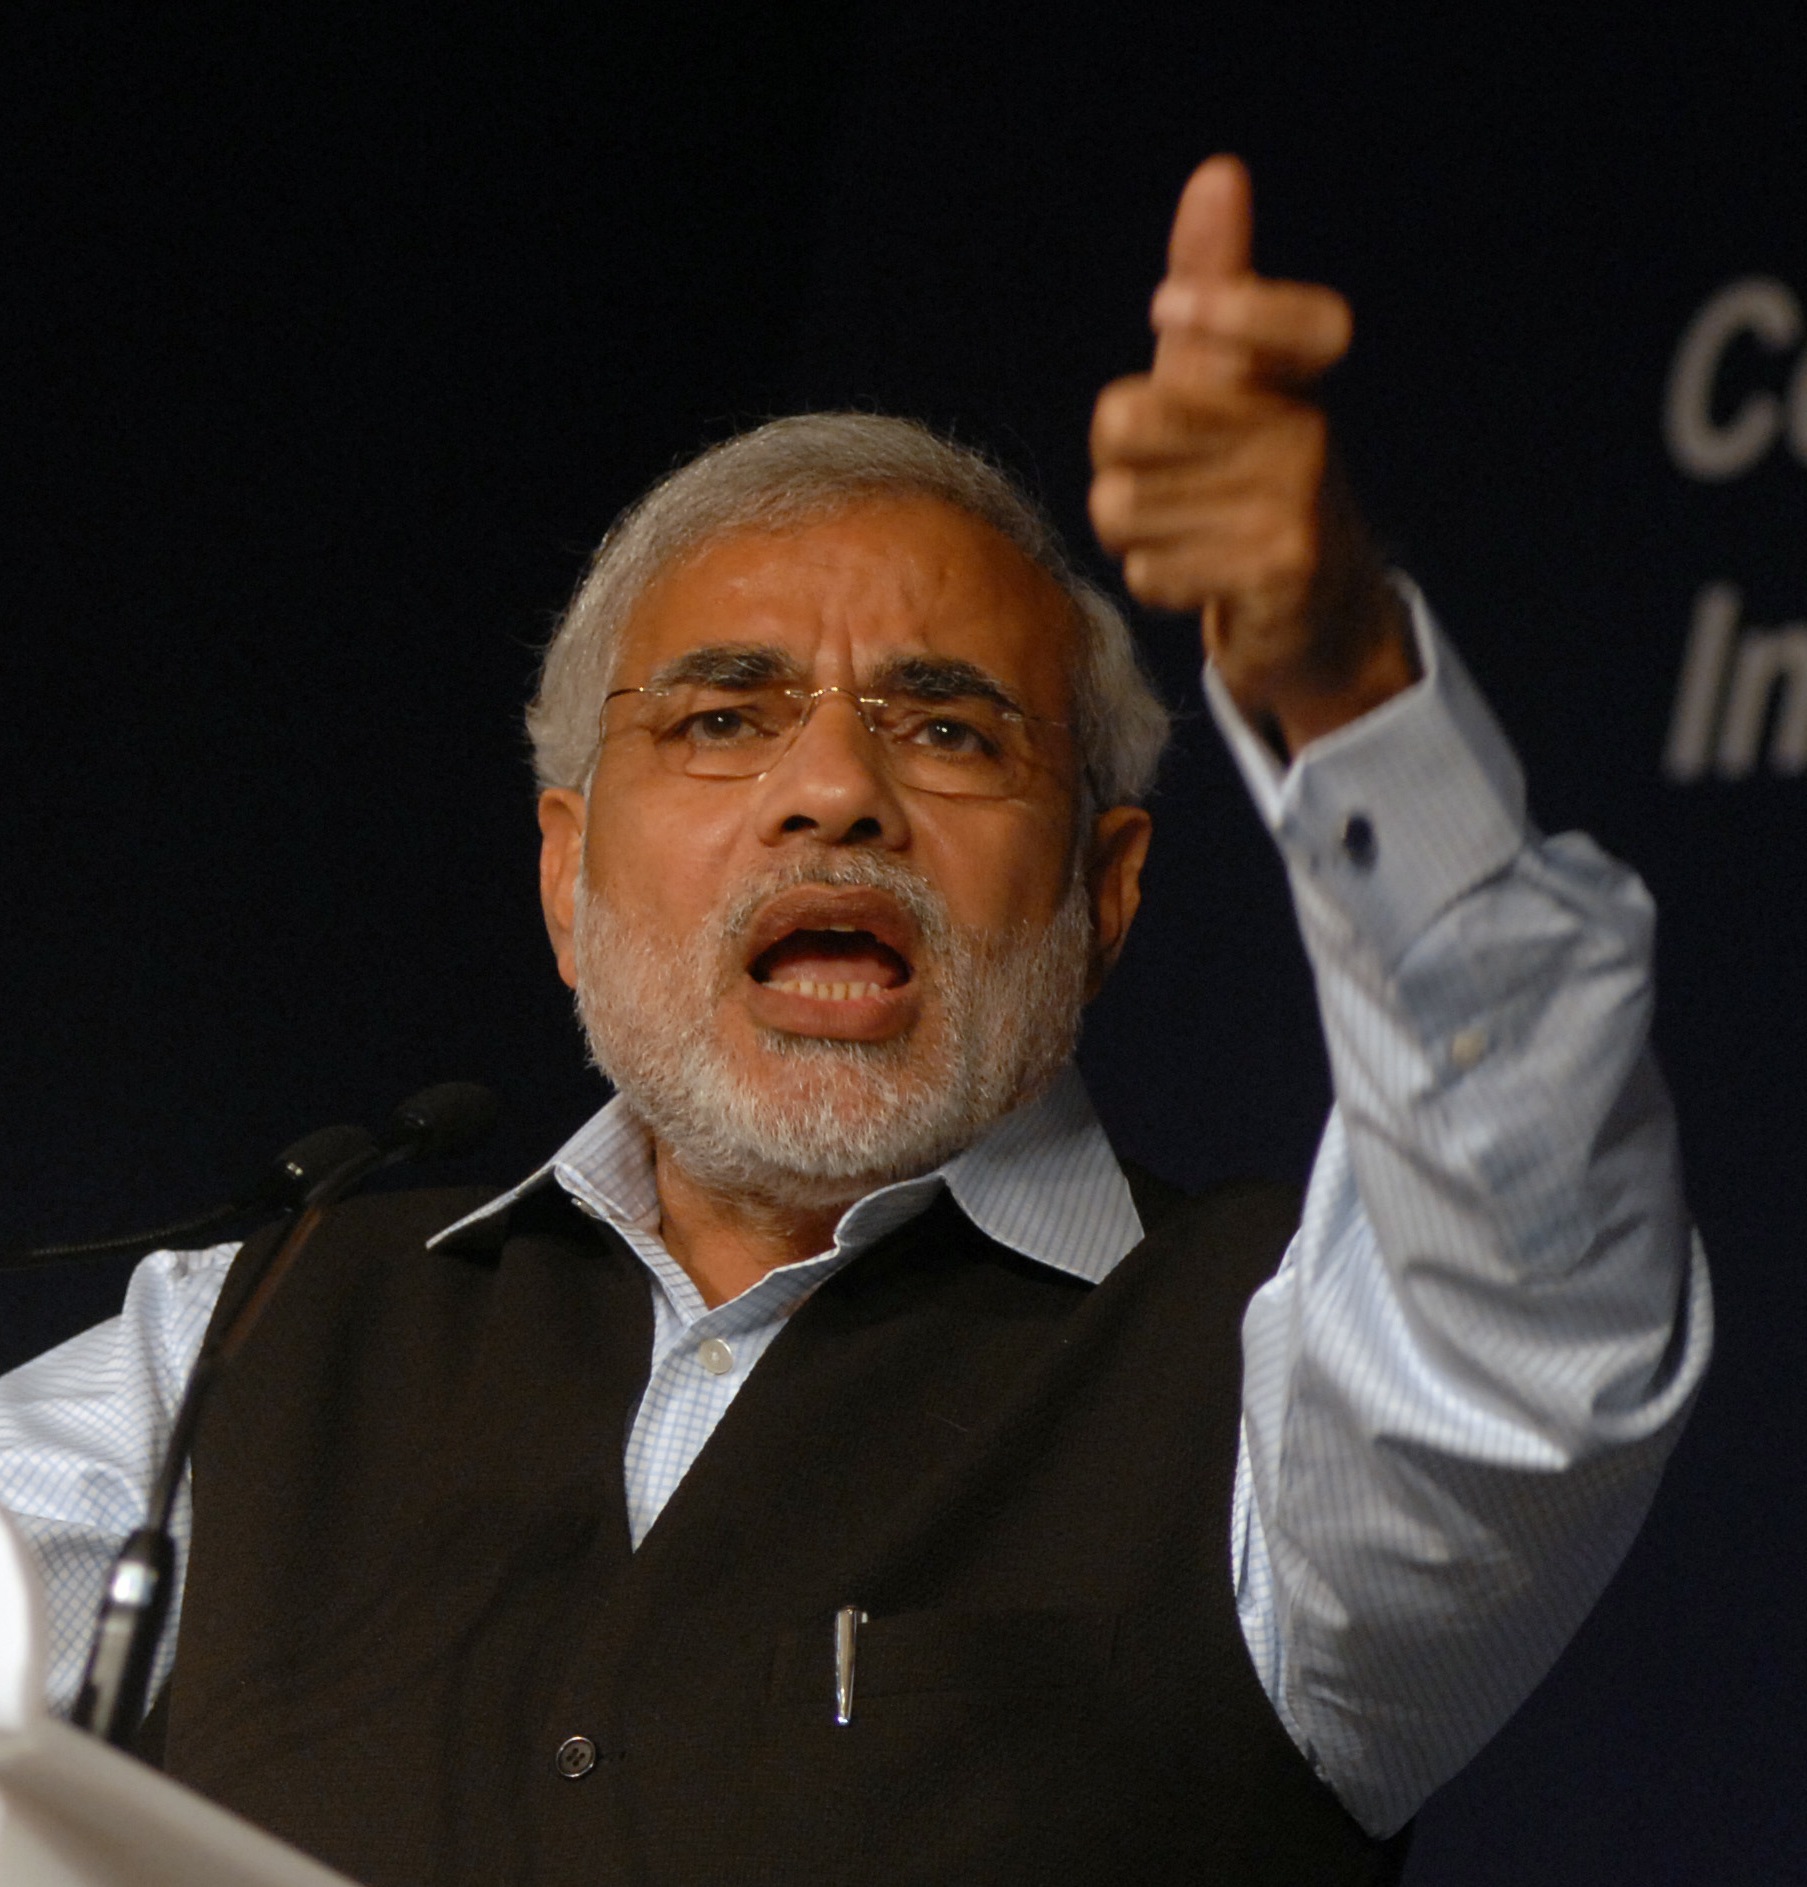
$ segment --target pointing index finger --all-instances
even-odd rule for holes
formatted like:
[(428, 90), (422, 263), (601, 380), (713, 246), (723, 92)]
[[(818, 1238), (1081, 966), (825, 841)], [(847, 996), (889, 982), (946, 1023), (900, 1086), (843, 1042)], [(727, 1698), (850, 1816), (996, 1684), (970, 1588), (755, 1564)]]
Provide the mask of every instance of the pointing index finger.
[(1267, 280), (1250, 274), (1231, 281), (1166, 280), (1157, 291), (1151, 306), (1151, 321), (1157, 332), (1244, 348), (1262, 380), (1308, 380), (1317, 377), (1347, 351), (1353, 330), (1348, 303), (1332, 289), (1315, 284)]

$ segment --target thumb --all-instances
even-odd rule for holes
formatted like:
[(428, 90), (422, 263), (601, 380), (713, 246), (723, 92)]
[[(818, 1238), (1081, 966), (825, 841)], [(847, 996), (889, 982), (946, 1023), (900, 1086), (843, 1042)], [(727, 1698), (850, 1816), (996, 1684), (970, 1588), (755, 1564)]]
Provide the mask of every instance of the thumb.
[[(1183, 190), (1172, 228), (1168, 250), (1169, 281), (1224, 281), (1248, 272), (1251, 265), (1252, 192), (1248, 170), (1238, 157), (1219, 153), (1196, 168)], [(1210, 382), (1229, 387), (1247, 378), (1252, 358), (1246, 347), (1164, 326), (1157, 334), (1153, 373), (1158, 381), (1183, 373), (1196, 385)]]
[(1170, 277), (1222, 278), (1245, 273), (1251, 266), (1252, 192), (1248, 169), (1237, 156), (1219, 153), (1200, 165), (1188, 180), (1178, 206), (1169, 241), (1168, 266)]

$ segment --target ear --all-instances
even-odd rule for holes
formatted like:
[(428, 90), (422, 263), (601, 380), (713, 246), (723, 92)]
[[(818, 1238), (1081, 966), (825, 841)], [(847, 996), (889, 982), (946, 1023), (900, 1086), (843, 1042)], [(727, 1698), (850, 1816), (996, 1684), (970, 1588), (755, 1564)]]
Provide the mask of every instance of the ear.
[(576, 987), (574, 936), (576, 887), (583, 863), (587, 808), (584, 796), (571, 789), (552, 788), (542, 792), (538, 804), (538, 821), (542, 837), (540, 864), (540, 895), (545, 922), (562, 980), (570, 987)]
[(1088, 1000), (1097, 994), (1119, 957), (1140, 902), (1140, 876), (1152, 836), (1152, 818), (1142, 807), (1119, 805), (1100, 814), (1095, 822), (1088, 873), (1094, 921), (1094, 951), (1086, 992)]

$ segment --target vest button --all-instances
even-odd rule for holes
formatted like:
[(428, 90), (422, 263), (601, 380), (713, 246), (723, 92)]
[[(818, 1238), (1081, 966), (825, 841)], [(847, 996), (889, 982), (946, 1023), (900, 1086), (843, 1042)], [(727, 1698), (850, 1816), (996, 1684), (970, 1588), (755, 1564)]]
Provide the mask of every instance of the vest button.
[(595, 1766), (597, 1758), (596, 1746), (589, 1738), (580, 1735), (567, 1738), (559, 1747), (556, 1754), (556, 1766), (562, 1776), (575, 1779), (589, 1773)]
[(709, 1338), (700, 1345), (697, 1352), (697, 1359), (703, 1369), (711, 1375), (722, 1376), (734, 1368), (734, 1354), (729, 1344), (718, 1338)]

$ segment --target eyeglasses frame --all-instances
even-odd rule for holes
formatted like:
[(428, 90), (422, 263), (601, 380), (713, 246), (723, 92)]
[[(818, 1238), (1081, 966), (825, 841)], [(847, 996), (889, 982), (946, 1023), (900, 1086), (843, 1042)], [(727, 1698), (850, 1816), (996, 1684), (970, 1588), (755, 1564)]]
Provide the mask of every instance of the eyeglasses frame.
[[(762, 772), (739, 775), (686, 775), (693, 778), (742, 779), (761, 778), (790, 752), (823, 696), (843, 695), (855, 708), (867, 733), (877, 739), (880, 733), (868, 711), (892, 706), (892, 696), (865, 696), (852, 689), (833, 685), (811, 690), (787, 685), (771, 691), (805, 704), (783, 749)], [(993, 701), (989, 703), (1006, 718), (1022, 723), (1045, 726), (1073, 733), (1073, 724)], [(610, 690), (603, 698), (603, 710), (615, 699), (632, 694), (660, 697), (677, 693), (679, 688), (703, 684), (684, 683), (673, 686), (637, 685)]]

